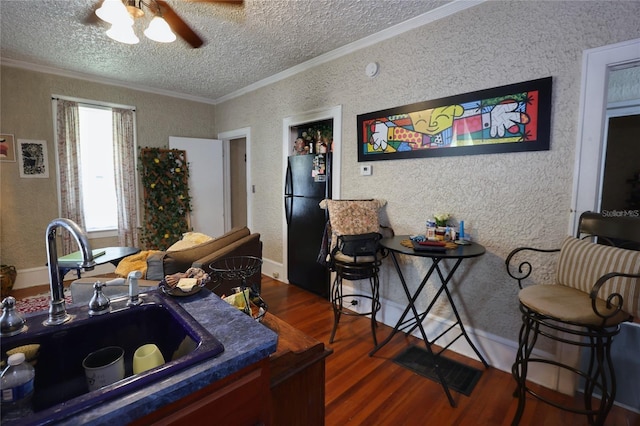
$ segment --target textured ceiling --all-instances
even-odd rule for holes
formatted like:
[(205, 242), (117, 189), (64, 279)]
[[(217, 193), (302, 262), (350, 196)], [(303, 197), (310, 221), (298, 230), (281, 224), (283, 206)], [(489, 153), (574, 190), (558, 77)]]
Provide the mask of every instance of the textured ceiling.
[(241, 6), (179, 0), (167, 0), (173, 9), (206, 41), (200, 49), (193, 49), (180, 39), (170, 44), (157, 43), (145, 38), (141, 33), (146, 24), (138, 19), (136, 26), (140, 41), (138, 45), (125, 45), (109, 39), (105, 34), (108, 25), (94, 18), (93, 12), (102, 0), (0, 0), (0, 55), (4, 62), (23, 65), (27, 63), (86, 75), (147, 89), (159, 89), (213, 101), (316, 57), (371, 35), (448, 3), (448, 1), (410, 0), (245, 0)]

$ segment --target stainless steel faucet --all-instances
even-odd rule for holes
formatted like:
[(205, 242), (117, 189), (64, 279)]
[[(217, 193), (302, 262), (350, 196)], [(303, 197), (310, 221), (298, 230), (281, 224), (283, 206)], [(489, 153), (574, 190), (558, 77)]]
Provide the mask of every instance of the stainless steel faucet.
[(50, 283), (51, 300), (49, 310), (49, 318), (43, 323), (46, 325), (59, 325), (68, 321), (71, 317), (66, 311), (64, 294), (63, 277), (61, 277), (59, 272), (57, 250), (55, 238), (57, 229), (60, 227), (64, 228), (73, 236), (81, 250), (83, 258), (83, 263), (79, 266), (86, 270), (93, 270), (95, 265), (91, 248), (86, 234), (74, 221), (64, 218), (56, 218), (48, 226), (46, 232), (46, 243)]

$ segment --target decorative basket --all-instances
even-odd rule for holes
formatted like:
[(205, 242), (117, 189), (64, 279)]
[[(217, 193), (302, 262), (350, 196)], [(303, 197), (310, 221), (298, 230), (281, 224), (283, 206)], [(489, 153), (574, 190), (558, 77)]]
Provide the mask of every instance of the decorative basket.
[(3, 299), (8, 296), (9, 296), (13, 288), (17, 276), (17, 272), (14, 266), (10, 265), (1, 265), (0, 268), (1, 292), (1, 298)]

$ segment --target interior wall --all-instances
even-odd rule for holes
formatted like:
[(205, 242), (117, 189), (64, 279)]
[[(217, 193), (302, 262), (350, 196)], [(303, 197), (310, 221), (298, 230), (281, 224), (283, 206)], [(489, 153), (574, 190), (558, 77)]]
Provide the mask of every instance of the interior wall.
[[(1, 71), (1, 99), (0, 132), (14, 135), (15, 139), (34, 139), (47, 141), (50, 175), (49, 179), (27, 179), (19, 177), (18, 163), (0, 162), (0, 259), (3, 264), (13, 264), (19, 271), (30, 268), (44, 268), (46, 262), (45, 233), (48, 223), (58, 216), (58, 203), (55, 164), (55, 156), (51, 96), (58, 95), (135, 106), (137, 123), (137, 142), (139, 147), (168, 147), (169, 135), (209, 138), (214, 136), (214, 106), (154, 94), (32, 71), (2, 66)], [(94, 247), (117, 245), (117, 239), (111, 238), (92, 241)]]
[[(280, 143), (283, 118), (308, 111), (343, 105), (342, 198), (382, 198), (388, 203), (384, 213), (397, 234), (423, 233), (425, 221), (437, 212), (451, 212), (456, 220), (464, 220), (474, 239), (486, 247), (487, 254), (463, 265), (457, 273), (452, 288), (465, 322), (475, 329), (515, 342), (520, 321), (517, 305), (517, 286), (504, 273), (504, 260), (510, 249), (523, 245), (557, 247), (568, 230), (575, 154), (577, 111), (579, 105), (582, 55), (583, 50), (639, 37), (640, 2), (519, 2), (491, 1), (324, 64), (279, 82), (218, 105), (216, 120), (220, 130), (251, 127), (253, 160), (251, 165), (256, 192), (254, 197), (253, 226), (263, 237), (265, 258), (282, 262), (283, 169)], [(356, 115), (369, 112), (538, 78), (553, 76), (551, 147), (550, 151), (404, 160), (375, 161), (372, 176), (360, 176), (356, 147)], [(386, 260), (381, 272), (381, 296), (403, 306), (405, 297), (391, 264)], [(425, 271), (428, 263), (412, 258), (401, 258), (409, 281), (414, 283)], [(380, 73), (374, 78), (367, 77), (364, 72), (366, 64), (373, 61), (380, 63)], [(445, 308), (435, 312), (442, 317), (452, 317)], [(550, 277), (551, 264), (540, 276)]]

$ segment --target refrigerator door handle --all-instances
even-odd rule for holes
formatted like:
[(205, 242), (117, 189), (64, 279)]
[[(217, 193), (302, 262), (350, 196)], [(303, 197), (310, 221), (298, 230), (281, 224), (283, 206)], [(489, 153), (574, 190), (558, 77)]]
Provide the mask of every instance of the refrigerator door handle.
[(287, 167), (285, 177), (284, 200), (284, 204), (285, 218), (288, 226), (291, 222), (292, 215), (293, 193), (293, 181), (292, 177), (291, 164), (287, 158)]
[(293, 197), (289, 195), (288, 195), (284, 197), (284, 203), (285, 217), (287, 225), (291, 224), (292, 213), (292, 209)]
[(293, 182), (291, 166), (290, 162), (287, 159), (287, 167), (285, 177), (285, 182), (284, 195), (287, 196), (291, 196), (294, 194), (293, 189)]

